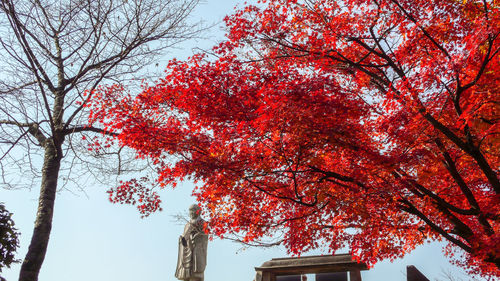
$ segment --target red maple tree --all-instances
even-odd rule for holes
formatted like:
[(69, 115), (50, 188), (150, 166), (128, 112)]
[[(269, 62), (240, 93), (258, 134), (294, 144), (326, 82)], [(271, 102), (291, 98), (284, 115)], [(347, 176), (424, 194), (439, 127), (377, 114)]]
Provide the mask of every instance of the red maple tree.
[[(226, 18), (228, 29), (227, 40), (214, 48), (215, 60), (199, 54), (186, 61), (171, 61), (164, 77), (155, 86), (146, 86), (139, 95), (133, 96), (119, 86), (103, 89), (94, 101), (91, 122), (102, 122), (109, 130), (119, 133), (119, 143), (136, 149), (139, 156), (153, 159), (158, 171), (157, 181), (162, 187), (187, 178), (200, 182), (194, 193), (209, 213), (211, 231), (220, 236), (239, 232), (247, 242), (281, 231), (286, 249), (295, 254), (322, 246), (333, 251), (348, 245), (353, 254), (370, 264), (383, 259), (400, 257), (428, 240), (444, 240), (449, 242), (446, 252), (470, 271), (492, 277), (500, 275), (499, 172), (500, 58), (500, 13), (497, 1), (417, 0), (326, 0), (318, 1), (268, 0), (245, 8)], [(132, 180), (110, 192), (112, 201), (133, 203), (140, 199), (140, 210), (145, 214), (158, 209), (159, 198), (142, 184)]]

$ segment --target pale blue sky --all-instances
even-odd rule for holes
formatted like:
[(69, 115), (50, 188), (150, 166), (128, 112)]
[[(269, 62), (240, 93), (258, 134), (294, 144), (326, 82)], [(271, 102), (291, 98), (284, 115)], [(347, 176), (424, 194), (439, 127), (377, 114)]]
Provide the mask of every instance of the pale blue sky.
[[(78, 196), (66, 191), (59, 194), (56, 202), (53, 229), (46, 258), (40, 274), (40, 281), (114, 281), (173, 281), (177, 256), (177, 240), (183, 229), (183, 225), (174, 219), (175, 215), (181, 213), (187, 214), (187, 208), (195, 201), (190, 195), (193, 184), (183, 183), (174, 190), (165, 190), (161, 192), (164, 210), (142, 220), (134, 207), (108, 203), (104, 187), (86, 187), (88, 198), (82, 194)], [(216, 239), (209, 243), (207, 268), (205, 274), (205, 281), (252, 281), (255, 267), (272, 258), (288, 256), (283, 248), (264, 249), (256, 248), (241, 250), (241, 245), (225, 240)], [(419, 248), (404, 258), (393, 263), (383, 262), (368, 271), (362, 272), (363, 281), (406, 281), (405, 273), (406, 265), (414, 265), (433, 281), (437, 278), (442, 279), (442, 270), (453, 271), (456, 275), (463, 276), (447, 260), (442, 254), (440, 244), (434, 243)], [(20, 190), (14, 191), (0, 190), (0, 197), (10, 211), (14, 213), (13, 217), (22, 234), (19, 258), (24, 257), (31, 236), (38, 194), (34, 191)], [(3, 276), (9, 281), (18, 280), (19, 265), (10, 269), (6, 269)], [(326, 254), (318, 251), (310, 254)]]
[[(174, 216), (180, 213), (187, 214), (187, 208), (195, 201), (190, 195), (193, 187), (192, 183), (182, 183), (175, 190), (167, 189), (160, 192), (163, 202), (163, 211), (142, 220), (134, 207), (110, 204), (107, 199), (106, 186), (90, 186), (85, 188), (85, 193), (61, 191), (56, 200), (54, 220), (48, 251), (40, 275), (39, 281), (165, 281), (176, 280), (174, 276), (177, 256), (177, 240), (183, 229), (183, 225), (175, 221)], [(283, 248), (264, 249), (256, 248), (241, 250), (241, 245), (229, 241), (216, 239), (209, 243), (207, 268), (205, 274), (205, 281), (252, 281), (255, 273), (253, 268), (272, 258), (288, 256)], [(414, 265), (432, 280), (445, 280), (441, 271), (451, 271), (454, 275), (463, 277), (462, 272), (450, 264), (441, 252), (441, 244), (432, 243), (419, 248), (404, 258), (393, 263), (382, 262), (369, 271), (362, 272), (363, 281), (404, 281), (406, 265)], [(38, 187), (31, 190), (10, 190), (0, 189), (0, 202), (5, 202), (7, 209), (14, 213), (13, 217), (21, 234), (21, 247), (18, 252), (18, 258), (22, 259), (26, 253), (31, 237), (38, 199)], [(230, 13), (235, 5), (244, 1), (235, 1), (209, 0), (199, 6), (195, 18), (202, 18), (208, 22), (220, 22), (226, 13)], [(209, 39), (190, 42), (182, 49), (172, 51), (169, 56), (161, 60), (163, 66), (170, 57), (184, 58), (191, 53), (191, 47), (208, 48), (223, 37), (220, 29), (215, 29), (205, 36)], [(20, 264), (4, 270), (3, 275), (8, 281), (17, 280)], [(309, 254), (328, 254), (319, 252)]]

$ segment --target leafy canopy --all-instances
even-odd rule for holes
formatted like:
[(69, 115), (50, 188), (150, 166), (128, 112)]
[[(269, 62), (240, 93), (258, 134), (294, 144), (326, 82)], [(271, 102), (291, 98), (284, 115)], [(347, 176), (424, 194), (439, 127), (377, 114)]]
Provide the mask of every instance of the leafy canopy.
[[(20, 261), (15, 259), (15, 253), (20, 244), (18, 239), (19, 233), (15, 227), (15, 223), (12, 219), (12, 214), (7, 210), (2, 202), (0, 202), (0, 274), (3, 268), (7, 267), (8, 269), (13, 264)], [(0, 280), (5, 280), (1, 277), (0, 275)]]
[[(348, 245), (353, 254), (371, 264), (383, 259), (399, 258), (427, 240), (446, 240), (449, 245), (445, 250), (459, 264), (473, 272), (494, 278), (499, 275), (500, 244), (499, 203), (499, 114), (500, 66), (499, 55), (500, 13), (497, 1), (415, 0), (381, 0), (317, 1), (265, 0), (254, 6), (247, 6), (226, 19), (228, 29), (227, 40), (214, 48), (215, 61), (199, 54), (186, 61), (171, 61), (164, 77), (155, 86), (146, 86), (138, 96), (132, 96), (120, 86), (113, 86), (96, 95), (90, 122), (101, 122), (111, 131), (119, 133), (119, 143), (136, 149), (139, 156), (153, 159), (158, 171), (156, 182), (164, 187), (189, 177), (200, 183), (195, 192), (200, 203), (208, 210), (212, 232), (220, 236), (238, 233), (246, 243), (278, 232), (283, 233), (283, 243), (294, 255), (315, 248), (338, 249)], [(135, 203), (145, 215), (158, 208), (159, 197), (139, 181), (130, 181), (110, 192), (111, 201)]]

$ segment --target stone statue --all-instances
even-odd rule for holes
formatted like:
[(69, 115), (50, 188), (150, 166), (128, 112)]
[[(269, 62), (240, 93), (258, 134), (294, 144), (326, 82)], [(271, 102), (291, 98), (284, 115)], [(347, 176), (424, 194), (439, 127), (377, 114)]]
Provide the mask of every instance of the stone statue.
[(179, 246), (178, 259), (175, 277), (180, 280), (191, 281), (204, 281), (204, 272), (206, 264), (208, 237), (204, 229), (205, 221), (200, 217), (201, 209), (198, 205), (194, 204), (190, 206), (189, 211), (190, 220), (186, 225), (183, 233), (179, 238)]

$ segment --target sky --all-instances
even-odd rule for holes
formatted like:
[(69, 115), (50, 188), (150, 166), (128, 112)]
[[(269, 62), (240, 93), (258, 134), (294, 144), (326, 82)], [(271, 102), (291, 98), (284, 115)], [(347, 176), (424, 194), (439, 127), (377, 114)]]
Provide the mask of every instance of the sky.
[[(57, 194), (52, 232), (46, 257), (39, 276), (39, 281), (138, 281), (173, 281), (177, 258), (177, 241), (184, 228), (183, 223), (176, 220), (175, 216), (179, 214), (187, 215), (188, 207), (196, 201), (191, 195), (193, 184), (189, 182), (183, 182), (175, 190), (167, 189), (160, 191), (163, 211), (142, 219), (134, 207), (108, 203), (106, 191), (109, 187), (103, 186), (85, 186), (83, 193), (76, 188), (72, 191), (62, 190)], [(240, 244), (215, 238), (208, 246), (208, 263), (205, 273), (205, 281), (252, 281), (255, 275), (255, 267), (272, 258), (288, 256), (285, 249), (280, 247), (268, 249), (258, 248), (243, 249)], [(414, 265), (431, 280), (446, 281), (445, 272), (464, 280), (469, 280), (460, 269), (453, 266), (441, 252), (442, 244), (435, 242), (419, 247), (402, 259), (393, 262), (385, 261), (362, 273), (362, 280), (367, 281), (406, 281), (406, 265)], [(17, 258), (22, 259), (26, 253), (31, 237), (37, 207), (38, 193), (37, 186), (31, 189), (7, 190), (0, 188), (0, 202), (4, 202), (8, 210), (13, 213), (13, 218), (21, 234)], [(224, 16), (232, 12), (235, 5), (241, 6), (243, 1), (229, 0), (208, 0), (200, 5), (193, 16), (194, 20), (201, 18), (208, 23), (220, 23)], [(207, 49), (223, 38), (224, 33), (219, 26), (207, 31), (206, 38), (187, 42), (161, 60), (163, 66), (171, 58), (176, 57), (182, 59), (191, 54), (193, 47)], [(4, 271), (1, 275), (9, 281), (17, 280), (20, 267), (19, 263)], [(329, 254), (325, 252), (316, 251), (304, 255)]]

